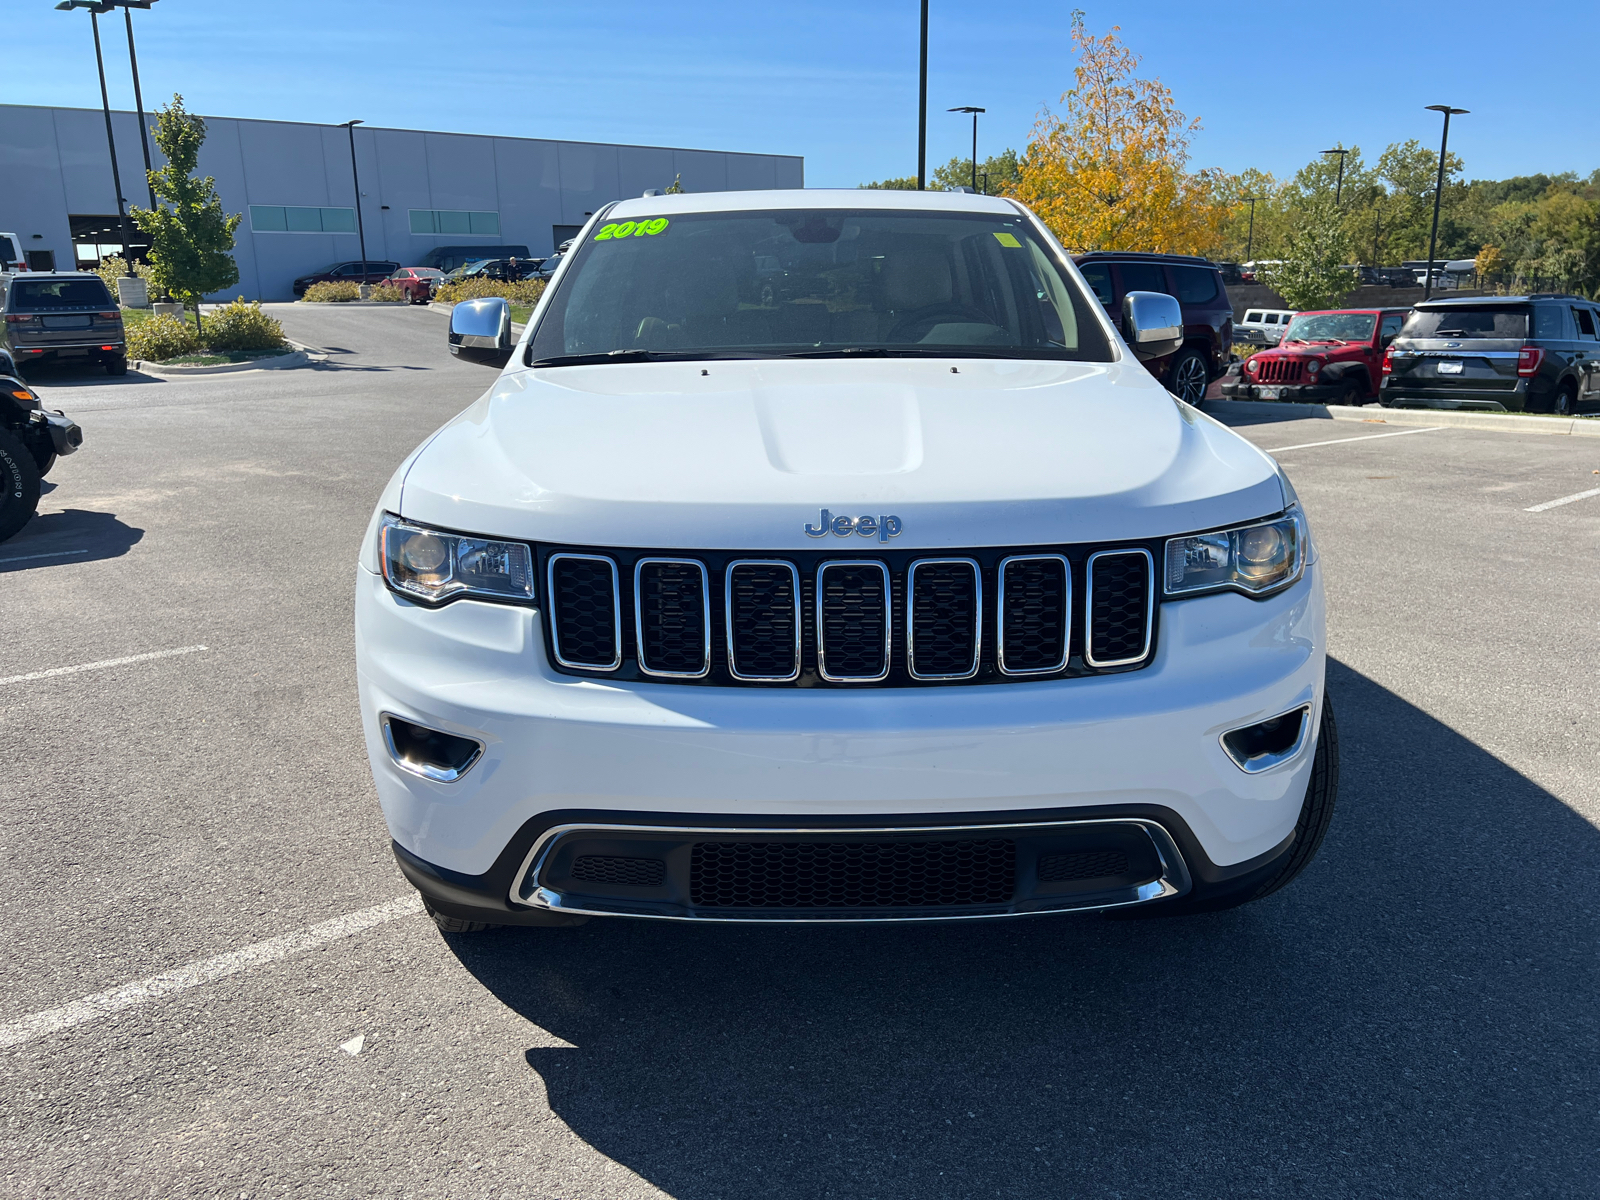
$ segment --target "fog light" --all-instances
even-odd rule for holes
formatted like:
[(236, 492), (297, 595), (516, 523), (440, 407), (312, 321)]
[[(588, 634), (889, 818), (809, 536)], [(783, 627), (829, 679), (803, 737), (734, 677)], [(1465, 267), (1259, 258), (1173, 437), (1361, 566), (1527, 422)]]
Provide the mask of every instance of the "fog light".
[(1240, 769), (1248, 773), (1258, 773), (1279, 765), (1295, 757), (1304, 746), (1309, 730), (1310, 705), (1305, 705), (1279, 716), (1225, 733), (1221, 739), (1224, 750)]
[(472, 739), (424, 727), (384, 712), (380, 717), (386, 746), (392, 759), (403, 770), (435, 782), (453, 782), (460, 779), (482, 755), (484, 748), (482, 743)]

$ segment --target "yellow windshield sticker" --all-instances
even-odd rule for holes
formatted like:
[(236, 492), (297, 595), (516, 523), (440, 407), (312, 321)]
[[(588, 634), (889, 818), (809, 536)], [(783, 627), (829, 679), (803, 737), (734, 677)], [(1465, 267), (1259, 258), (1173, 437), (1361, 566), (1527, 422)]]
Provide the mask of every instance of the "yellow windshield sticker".
[(595, 235), (594, 240), (614, 240), (628, 237), (653, 236), (661, 233), (667, 229), (669, 222), (667, 218), (657, 218), (638, 222), (628, 221), (606, 224)]
[(997, 231), (993, 235), (1002, 246), (1009, 248), (1021, 248), (1021, 244), (1017, 238), (1009, 232)]

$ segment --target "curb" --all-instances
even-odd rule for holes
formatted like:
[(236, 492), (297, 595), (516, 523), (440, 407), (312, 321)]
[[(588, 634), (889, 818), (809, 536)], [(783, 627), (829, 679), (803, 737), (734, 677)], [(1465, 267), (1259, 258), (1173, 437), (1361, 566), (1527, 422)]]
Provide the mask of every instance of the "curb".
[(143, 374), (165, 379), (176, 379), (194, 376), (237, 373), (253, 371), (290, 369), (310, 365), (314, 360), (307, 348), (299, 347), (294, 352), (267, 359), (205, 366), (165, 365), (138, 360), (131, 360), (129, 365)]
[(1375, 405), (1361, 407), (1283, 402), (1224, 400), (1204, 400), (1200, 409), (1212, 416), (1265, 416), (1283, 419), (1325, 419), (1406, 426), (1439, 426), (1508, 432), (1600, 437), (1600, 419), (1580, 417), (1552, 417), (1512, 413), (1472, 412), (1457, 410), (1387, 408)]

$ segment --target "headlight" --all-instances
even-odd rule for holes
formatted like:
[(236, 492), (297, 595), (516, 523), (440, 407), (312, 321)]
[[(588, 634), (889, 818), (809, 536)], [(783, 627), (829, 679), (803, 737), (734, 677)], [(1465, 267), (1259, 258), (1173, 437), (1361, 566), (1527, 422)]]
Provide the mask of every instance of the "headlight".
[(386, 513), (381, 521), (379, 555), (385, 580), (392, 589), (427, 602), (441, 603), (464, 595), (528, 603), (534, 599), (532, 556), (528, 545), (459, 535), (412, 524)]
[(1274, 520), (1231, 529), (1169, 540), (1165, 546), (1165, 594), (1182, 595), (1229, 589), (1255, 596), (1269, 595), (1296, 581), (1303, 570), (1306, 554), (1307, 529), (1303, 515), (1297, 508)]
[(1306, 371), (1309, 376), (1314, 377), (1318, 374), (1322, 366), (1321, 360), (1313, 358), (1309, 360), (1306, 366)]
[(1259, 365), (1254, 357), (1246, 360), (1245, 365), (1246, 370), (1253, 374), (1259, 370)]

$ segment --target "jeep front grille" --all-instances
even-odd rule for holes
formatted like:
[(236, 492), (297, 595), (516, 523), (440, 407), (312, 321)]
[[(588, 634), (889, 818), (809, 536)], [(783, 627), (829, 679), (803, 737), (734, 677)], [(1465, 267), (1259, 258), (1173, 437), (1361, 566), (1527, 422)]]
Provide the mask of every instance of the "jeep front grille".
[(814, 551), (759, 558), (724, 552), (537, 547), (548, 588), (541, 609), (555, 669), (570, 674), (663, 682), (761, 686), (844, 687), (1016, 682), (1138, 669), (1150, 662), (1157, 633), (1153, 544), (1099, 548), (983, 549), (946, 553), (870, 550), (846, 558)]
[(1258, 369), (1255, 376), (1255, 382), (1267, 384), (1296, 384), (1302, 381), (1304, 363), (1302, 359), (1290, 357), (1264, 357), (1258, 360)]

